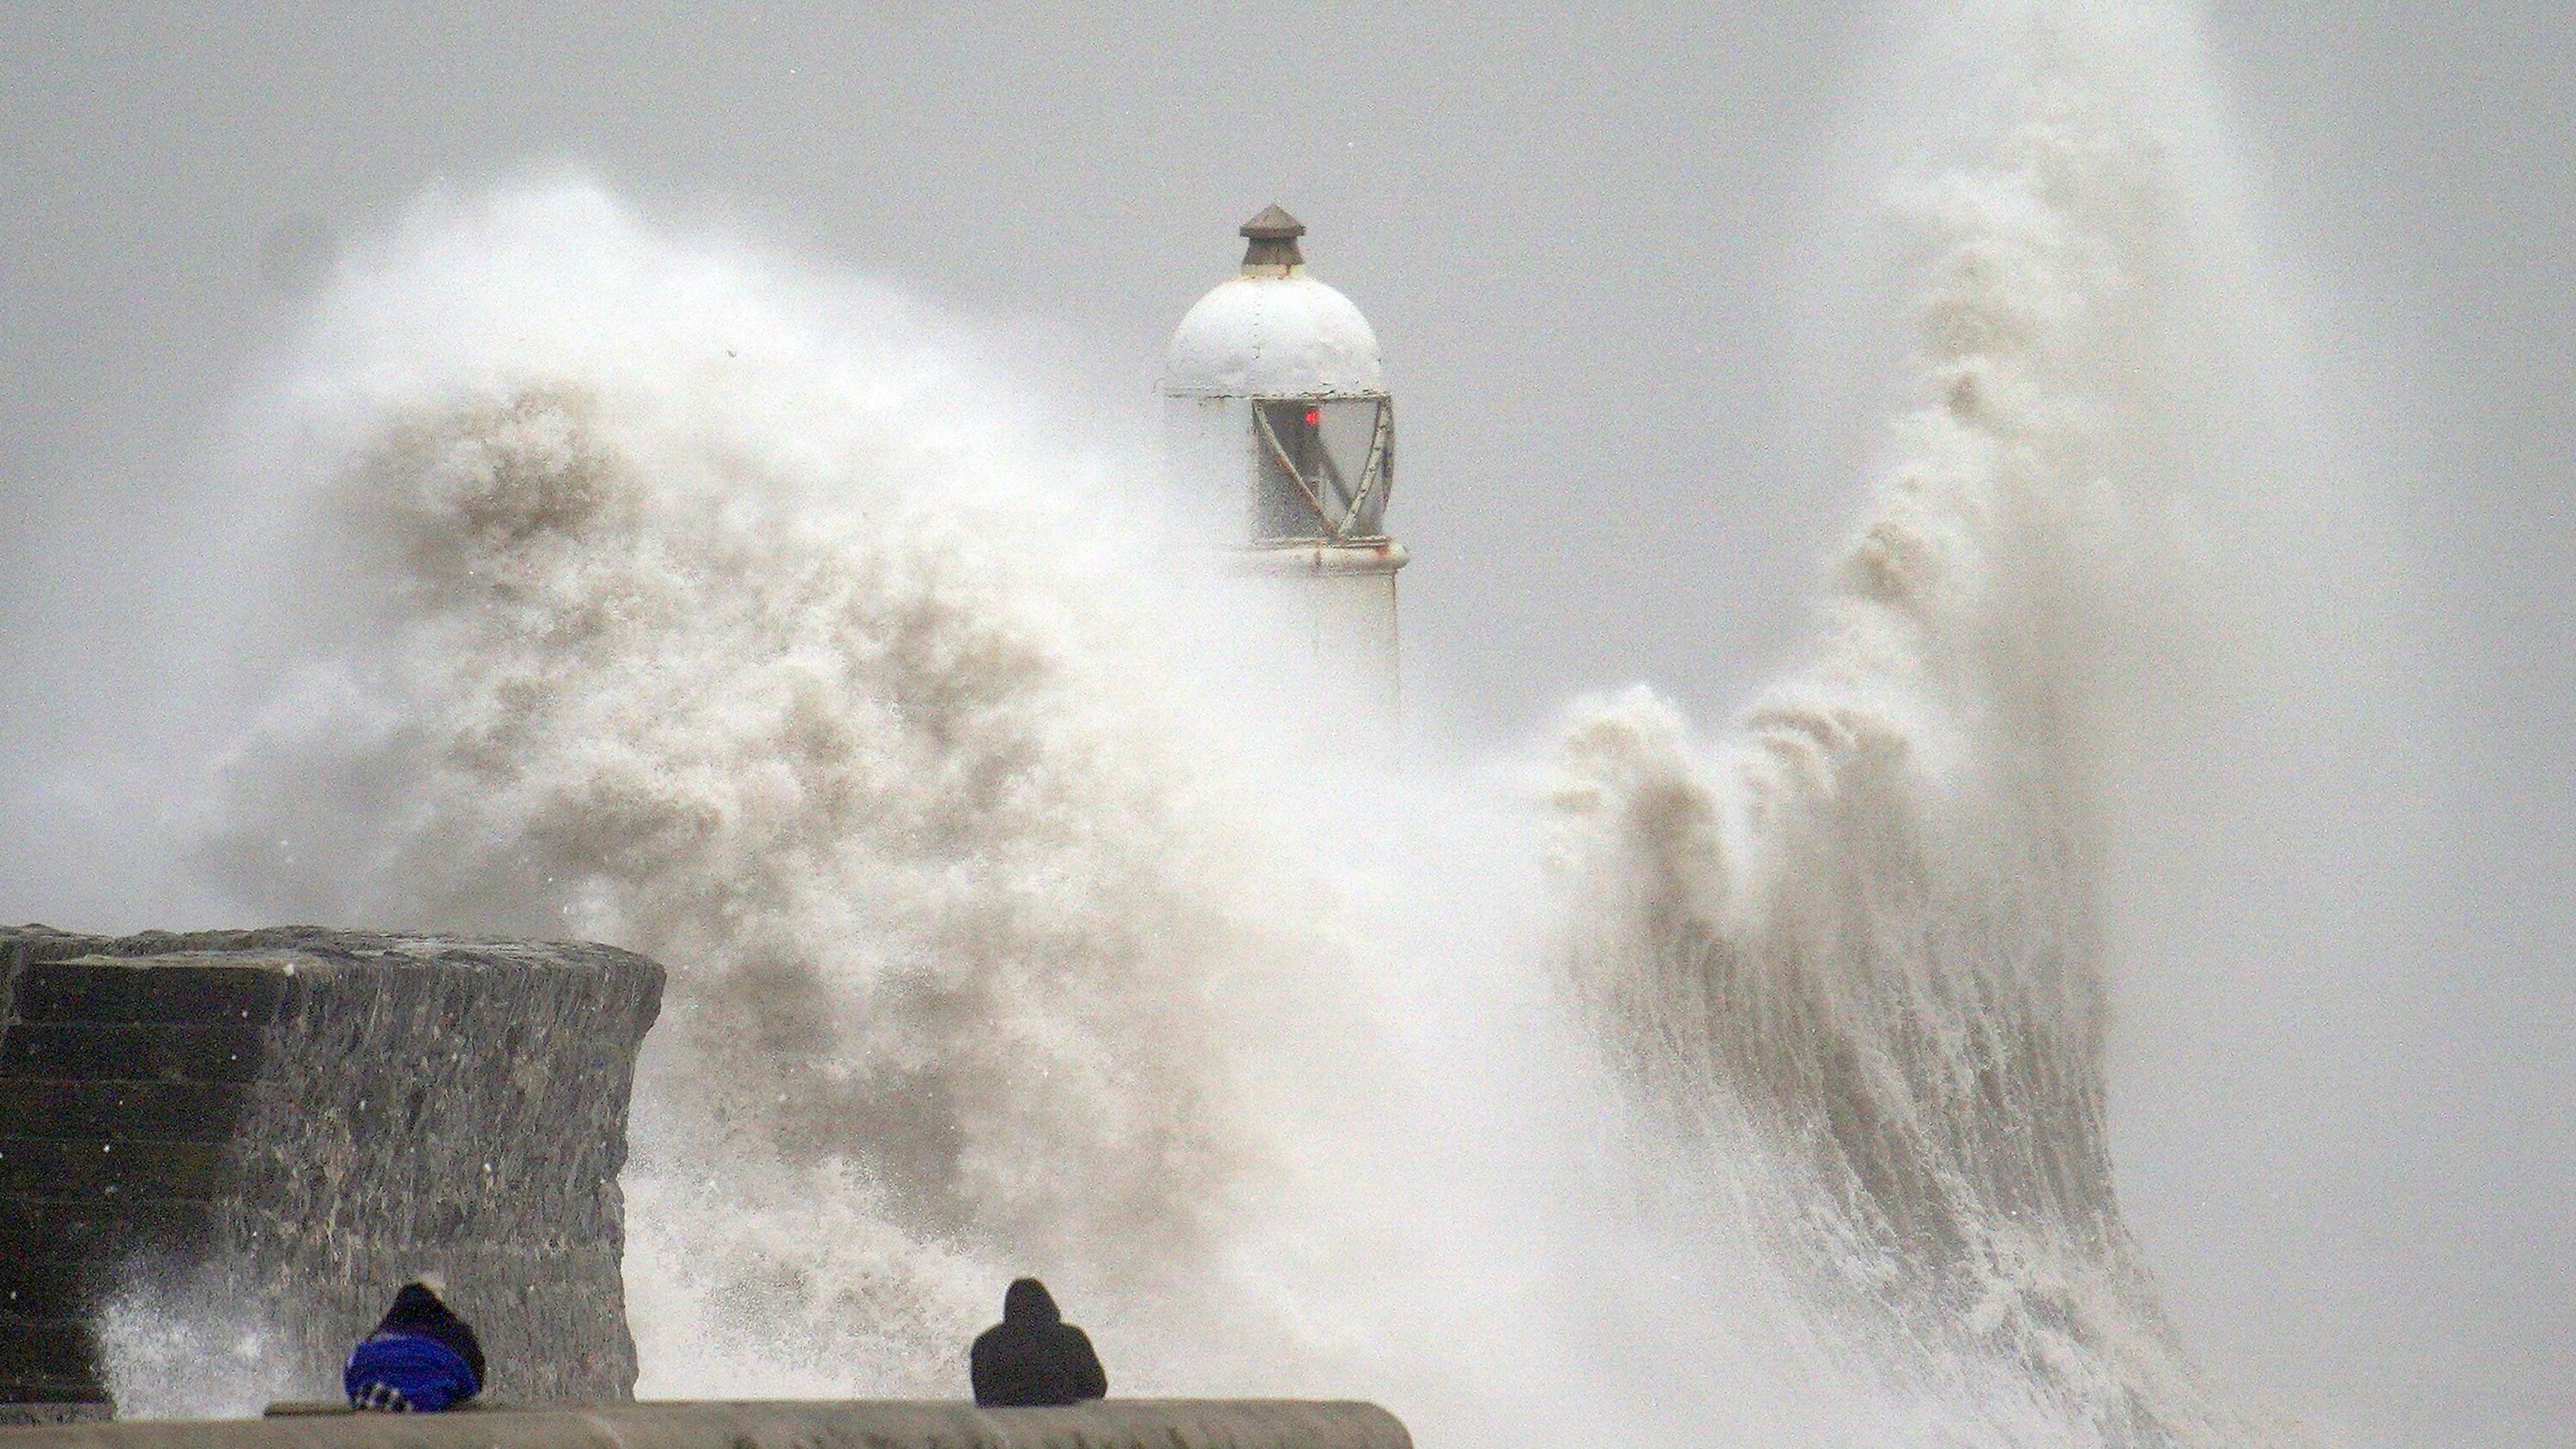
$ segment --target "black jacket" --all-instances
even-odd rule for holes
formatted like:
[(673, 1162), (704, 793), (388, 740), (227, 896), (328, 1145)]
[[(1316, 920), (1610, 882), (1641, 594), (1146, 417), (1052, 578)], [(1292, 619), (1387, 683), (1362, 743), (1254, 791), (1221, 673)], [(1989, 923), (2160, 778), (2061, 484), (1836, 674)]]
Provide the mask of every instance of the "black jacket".
[(486, 1362), (479, 1342), (471, 1326), (451, 1311), (426, 1285), (416, 1282), (403, 1286), (374, 1332), (408, 1334), (430, 1339), (446, 1346), (464, 1359), (471, 1370), (478, 1392), (486, 1380)]
[(1079, 1327), (1063, 1323), (1053, 1298), (1037, 1279), (1023, 1278), (1012, 1282), (1005, 1296), (1004, 1320), (975, 1339), (970, 1354), (971, 1380), (976, 1404), (988, 1407), (1060, 1406), (1106, 1396), (1106, 1375), (1087, 1336)]

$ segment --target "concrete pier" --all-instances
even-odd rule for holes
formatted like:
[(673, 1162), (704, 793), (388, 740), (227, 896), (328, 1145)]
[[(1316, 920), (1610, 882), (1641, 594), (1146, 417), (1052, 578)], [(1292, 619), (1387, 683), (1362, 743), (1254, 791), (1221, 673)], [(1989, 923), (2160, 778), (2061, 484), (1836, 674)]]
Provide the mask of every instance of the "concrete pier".
[(979, 1409), (968, 1403), (883, 1401), (698, 1403), (637, 1403), (590, 1409), (465, 1411), (434, 1415), (336, 1414), (218, 1422), (91, 1423), (0, 1431), (5, 1449), (1412, 1449), (1405, 1426), (1380, 1407), (1359, 1402), (1115, 1399), (1060, 1409)]

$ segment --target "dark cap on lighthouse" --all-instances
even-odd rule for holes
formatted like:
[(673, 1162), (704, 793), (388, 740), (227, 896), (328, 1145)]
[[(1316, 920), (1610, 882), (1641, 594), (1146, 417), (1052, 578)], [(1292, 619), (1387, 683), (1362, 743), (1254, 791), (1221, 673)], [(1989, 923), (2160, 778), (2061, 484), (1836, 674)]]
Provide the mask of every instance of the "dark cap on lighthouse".
[(1249, 240), (1244, 266), (1302, 267), (1304, 261), (1296, 240), (1308, 229), (1275, 202), (1239, 227), (1239, 234)]

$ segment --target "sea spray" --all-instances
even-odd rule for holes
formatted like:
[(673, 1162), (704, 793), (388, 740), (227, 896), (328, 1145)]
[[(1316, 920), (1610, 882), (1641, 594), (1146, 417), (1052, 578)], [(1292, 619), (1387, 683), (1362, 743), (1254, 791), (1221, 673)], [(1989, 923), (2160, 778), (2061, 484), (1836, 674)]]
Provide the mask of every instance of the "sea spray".
[(317, 325), (318, 364), (279, 394), (334, 552), (364, 591), (328, 606), (310, 664), (231, 765), (230, 813), (211, 850), (244, 897), (275, 913), (606, 938), (653, 953), (675, 972), (638, 1092), (634, 1260), (648, 1359), (693, 1387), (931, 1392), (1006, 1272), (1020, 1265), (1146, 1293), (1204, 1255), (1260, 1134), (1230, 1096), (1217, 997), (1228, 974), (1295, 976), (1239, 821), (1209, 820), (1171, 672), (1154, 667), (1143, 600), (1086, 580), (1082, 499), (1137, 499), (1149, 482), (1037, 446), (955, 347), (885, 293), (802, 280), (721, 245), (666, 242), (586, 183), (538, 183), (435, 214), (346, 281)]
[(1765, 691), (1733, 735), (1707, 742), (1647, 690), (1578, 705), (1563, 732), (1557, 857), (1568, 903), (1563, 954), (1600, 1041), (1674, 1173), (1705, 1157), (1737, 1197), (1728, 1209), (1801, 1267), (1791, 1276), (1880, 1392), (1920, 1403), (1918, 1433), (1976, 1440), (2117, 1444), (2230, 1441), (2245, 1435), (2180, 1354), (2117, 1206), (2105, 1123), (2104, 1056), (2109, 980), (2102, 919), (2105, 772), (2117, 769), (2119, 712), (2148, 706), (2135, 690), (2169, 614), (2177, 504), (2211, 483), (2195, 285), (2224, 296), (2194, 250), (2197, 77), (2185, 18), (2156, 6), (2041, 3), (1961, 6), (1942, 29), (1988, 56), (1982, 91), (1961, 98), (1970, 159), (1909, 177), (1896, 212), (1915, 237), (1913, 402), (1893, 420), (1872, 513), (1834, 569), (1817, 657)]

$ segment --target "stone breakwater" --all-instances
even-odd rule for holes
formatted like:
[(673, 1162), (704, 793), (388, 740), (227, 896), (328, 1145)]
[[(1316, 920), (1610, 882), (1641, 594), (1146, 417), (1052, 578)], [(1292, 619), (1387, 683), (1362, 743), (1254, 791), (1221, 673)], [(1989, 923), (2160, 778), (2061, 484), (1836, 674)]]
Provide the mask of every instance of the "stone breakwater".
[(110, 1314), (201, 1314), (255, 1327), (257, 1388), (275, 1395), (335, 1395), (341, 1358), (406, 1278), (436, 1271), (489, 1349), (493, 1396), (519, 1402), (608, 1402), (630, 1398), (637, 1366), (623, 1305), (621, 1172), (636, 1051), (659, 1010), (664, 971), (636, 954), (590, 944), (372, 934), (301, 927), (105, 938), (32, 927), (0, 928), (0, 1423), (104, 1416), (116, 1367), (101, 1325)]

